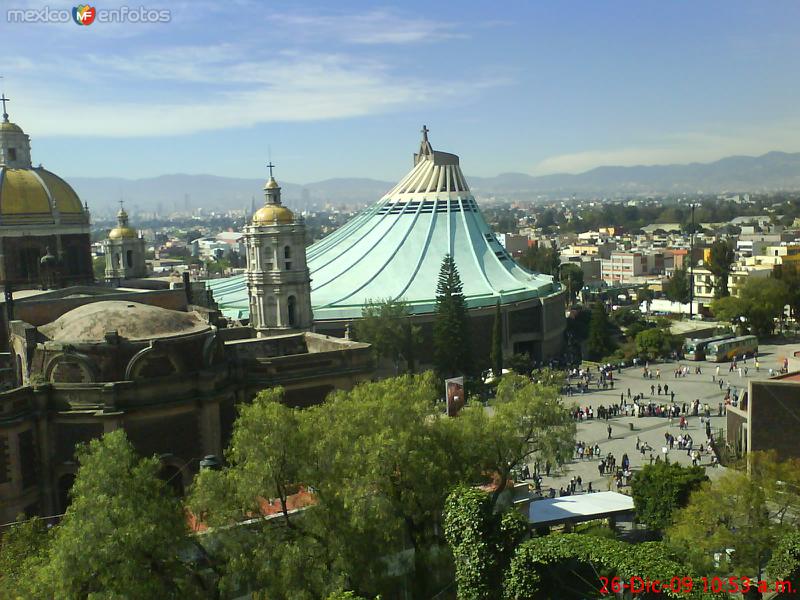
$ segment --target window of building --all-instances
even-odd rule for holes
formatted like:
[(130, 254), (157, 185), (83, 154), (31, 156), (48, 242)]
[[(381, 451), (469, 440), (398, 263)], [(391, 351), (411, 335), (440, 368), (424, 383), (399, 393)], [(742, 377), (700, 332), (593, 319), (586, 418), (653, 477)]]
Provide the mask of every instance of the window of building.
[(17, 156), (16, 149), (14, 148), (10, 148), (9, 147), (8, 152), (9, 161), (15, 161), (17, 160)]
[(132, 268), (133, 266), (133, 254), (132, 250), (127, 250), (126, 256), (126, 260), (128, 268)]
[(287, 301), (288, 323), (290, 327), (296, 326), (296, 300), (295, 296), (289, 296)]
[(291, 262), (285, 262), (285, 270), (291, 270)]
[(284, 247), (284, 258), (286, 259), (290, 259), (291, 257), (291, 247), (287, 245), (287, 246)]

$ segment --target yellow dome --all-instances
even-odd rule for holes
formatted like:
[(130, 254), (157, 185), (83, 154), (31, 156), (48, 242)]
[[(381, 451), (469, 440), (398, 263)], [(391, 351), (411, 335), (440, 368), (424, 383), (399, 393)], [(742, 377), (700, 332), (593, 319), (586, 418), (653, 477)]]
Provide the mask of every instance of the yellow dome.
[(292, 211), (285, 207), (280, 205), (267, 205), (258, 210), (254, 215), (252, 221), (254, 225), (268, 225), (276, 223), (284, 224), (294, 222), (294, 216)]
[(63, 180), (54, 174), (42, 168), (25, 169), (0, 166), (0, 216), (4, 224), (43, 223), (53, 223), (55, 219), (52, 208), (54, 204), (62, 223), (85, 223), (86, 217), (81, 202), (74, 190)]
[(20, 127), (14, 123), (6, 121), (2, 121), (4, 122), (0, 122), (0, 132), (7, 132), (24, 133)]
[(275, 177), (270, 177), (270, 178), (266, 184), (264, 189), (275, 189), (280, 187), (278, 183), (274, 178)]
[(137, 232), (130, 227), (125, 226), (121, 227), (117, 226), (110, 231), (108, 235), (109, 239), (138, 238)]

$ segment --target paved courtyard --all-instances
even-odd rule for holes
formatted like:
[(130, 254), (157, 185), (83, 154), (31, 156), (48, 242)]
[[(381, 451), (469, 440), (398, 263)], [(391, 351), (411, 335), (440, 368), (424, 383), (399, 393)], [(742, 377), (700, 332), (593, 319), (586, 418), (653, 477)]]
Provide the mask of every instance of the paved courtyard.
[[(578, 422), (576, 440), (591, 446), (599, 443), (601, 456), (590, 459), (574, 459), (558, 471), (553, 470), (548, 478), (542, 471), (542, 489), (545, 494), (550, 487), (558, 491), (562, 486), (566, 489), (572, 477), (581, 476), (584, 491), (590, 482), (594, 491), (617, 490), (612, 475), (600, 476), (597, 463), (610, 452), (615, 456), (617, 466), (621, 465), (623, 453), (627, 454), (634, 472), (650, 462), (650, 455), (661, 455), (667, 431), (676, 438), (687, 431), (679, 431), (679, 417), (671, 425), (668, 417), (613, 417), (606, 421), (597, 418), (597, 408), (601, 405), (607, 406), (620, 403), (620, 393), (626, 396), (629, 387), (633, 396), (644, 393), (643, 403), (670, 404), (670, 395), (652, 395), (650, 385), (667, 384), (670, 391), (675, 391), (675, 403), (689, 407), (692, 401), (699, 398), (701, 406), (708, 403), (711, 409), (711, 428), (714, 433), (726, 427), (726, 417), (717, 417), (719, 403), (723, 401), (728, 382), (740, 390), (747, 390), (748, 380), (769, 378), (769, 367), (777, 370), (782, 367), (784, 358), (800, 348), (798, 344), (778, 345), (761, 345), (759, 353), (760, 371), (756, 372), (753, 359), (747, 360), (748, 374), (728, 373), (729, 363), (710, 363), (706, 361), (680, 361), (651, 364), (651, 370), (661, 369), (661, 380), (643, 378), (642, 367), (630, 367), (614, 374), (614, 389), (598, 390), (595, 383), (588, 393), (564, 397), (565, 401), (575, 403), (583, 408), (591, 406), (595, 411), (595, 419)], [(688, 432), (694, 441), (693, 449), (707, 445), (706, 430), (699, 417), (688, 416)], [(690, 465), (691, 459), (686, 450), (678, 450), (677, 445), (667, 455), (670, 461)], [(726, 382), (722, 390), (711, 380), (718, 364), (720, 368), (720, 377)], [(637, 437), (654, 449), (642, 456), (636, 447)], [(676, 378), (674, 374), (680, 364), (691, 368), (688, 376)], [(711, 463), (711, 454), (702, 453), (701, 464), (708, 467)], [(718, 475), (723, 469), (707, 468), (707, 474), (712, 478)], [(612, 427), (612, 438), (608, 439), (607, 425)], [(702, 374), (695, 374), (694, 369), (699, 364)]]

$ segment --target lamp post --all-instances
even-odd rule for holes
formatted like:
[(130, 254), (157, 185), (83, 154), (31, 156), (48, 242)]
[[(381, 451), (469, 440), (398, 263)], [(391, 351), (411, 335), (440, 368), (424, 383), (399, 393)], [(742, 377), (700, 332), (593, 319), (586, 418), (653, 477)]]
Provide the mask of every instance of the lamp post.
[(690, 254), (689, 258), (690, 262), (690, 299), (689, 313), (690, 321), (693, 317), (694, 282), (693, 273), (693, 266), (694, 262), (693, 258), (694, 248), (695, 224), (695, 210), (696, 204), (692, 203), (690, 206), (691, 210), (691, 221), (690, 244)]

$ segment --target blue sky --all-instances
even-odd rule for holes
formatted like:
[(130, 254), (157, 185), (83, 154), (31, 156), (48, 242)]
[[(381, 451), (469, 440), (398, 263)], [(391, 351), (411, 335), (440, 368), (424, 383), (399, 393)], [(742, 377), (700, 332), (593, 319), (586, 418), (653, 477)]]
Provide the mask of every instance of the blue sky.
[[(512, 170), (529, 173), (578, 172), (604, 164), (647, 164), (713, 160), (731, 154), (759, 154), (771, 150), (800, 151), (800, 35), (800, 2), (775, 0), (761, 3), (732, 1), (408, 2), (389, 4), (351, 2), (141, 1), (144, 7), (172, 11), (167, 24), (8, 24), (5, 9), (33, 7), (72, 8), (46, 2), (6, 1), (0, 11), (1, 73), (11, 116), (32, 136), (34, 160), (65, 176), (120, 176), (134, 178), (173, 173), (206, 173), (242, 177), (263, 177), (270, 149), (280, 180), (305, 183), (333, 177), (366, 177), (395, 180), (407, 171), (423, 122), (429, 126), (434, 147), (459, 154), (467, 174), (487, 176)], [(94, 4), (100, 10), (121, 4)]]

